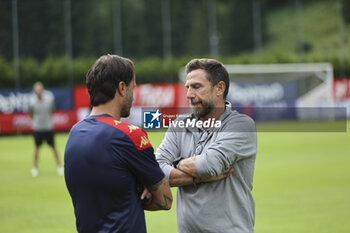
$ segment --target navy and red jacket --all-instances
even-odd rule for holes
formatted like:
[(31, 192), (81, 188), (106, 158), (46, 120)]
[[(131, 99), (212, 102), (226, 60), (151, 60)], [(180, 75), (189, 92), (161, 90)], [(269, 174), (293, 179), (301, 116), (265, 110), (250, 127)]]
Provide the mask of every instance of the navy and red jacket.
[(73, 202), (76, 219), (77, 232), (146, 232), (144, 212), (140, 198), (140, 187), (153, 185), (162, 180), (164, 175), (155, 159), (153, 148), (145, 132), (137, 127), (117, 120), (106, 114), (95, 116), (90, 116), (74, 125), (70, 132), (65, 151), (65, 181)]

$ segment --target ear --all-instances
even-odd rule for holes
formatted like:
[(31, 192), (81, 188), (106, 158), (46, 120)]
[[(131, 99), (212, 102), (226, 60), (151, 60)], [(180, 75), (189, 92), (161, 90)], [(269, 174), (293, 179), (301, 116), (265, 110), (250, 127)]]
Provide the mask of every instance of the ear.
[(216, 91), (216, 95), (218, 96), (223, 95), (226, 89), (226, 86), (224, 81), (221, 81), (217, 83), (215, 87)]
[(120, 96), (124, 97), (126, 95), (127, 91), (127, 86), (124, 81), (120, 81), (118, 86), (117, 91), (118, 92)]

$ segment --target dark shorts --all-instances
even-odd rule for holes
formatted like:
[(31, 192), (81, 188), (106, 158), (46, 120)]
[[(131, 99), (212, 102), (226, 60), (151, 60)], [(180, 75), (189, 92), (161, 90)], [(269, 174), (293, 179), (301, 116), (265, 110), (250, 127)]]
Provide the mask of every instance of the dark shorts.
[(40, 146), (43, 142), (44, 141), (46, 141), (50, 146), (54, 146), (54, 132), (52, 131), (36, 131), (32, 134), (34, 135), (35, 144), (36, 146)]

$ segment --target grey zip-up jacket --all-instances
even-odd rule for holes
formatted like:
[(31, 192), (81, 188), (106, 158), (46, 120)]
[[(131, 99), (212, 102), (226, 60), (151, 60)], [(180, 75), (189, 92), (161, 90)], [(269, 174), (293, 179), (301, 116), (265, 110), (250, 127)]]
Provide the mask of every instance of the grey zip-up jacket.
[[(251, 118), (245, 115), (232, 110), (228, 104), (225, 111), (220, 117), (221, 123), (221, 127), (208, 129), (208, 139), (203, 142), (200, 138), (202, 134), (203, 129), (192, 127), (183, 128), (175, 127), (169, 127), (164, 139), (156, 152), (156, 158), (162, 169), (168, 179), (173, 168), (172, 163), (181, 157), (186, 158), (194, 156), (195, 151), (199, 144), (203, 145), (200, 155), (197, 155), (195, 162), (196, 169), (201, 178), (220, 175), (224, 171), (231, 167), (234, 167), (234, 172), (228, 177), (222, 180), (209, 183), (204, 183), (179, 187), (177, 191), (177, 218), (178, 232), (183, 233), (196, 233), (201, 232), (224, 233), (254, 233), (255, 206), (251, 191), (252, 191), (254, 168), (257, 150), (257, 140), (255, 124)], [(193, 118), (193, 115), (180, 118), (176, 120), (187, 120), (186, 118)]]

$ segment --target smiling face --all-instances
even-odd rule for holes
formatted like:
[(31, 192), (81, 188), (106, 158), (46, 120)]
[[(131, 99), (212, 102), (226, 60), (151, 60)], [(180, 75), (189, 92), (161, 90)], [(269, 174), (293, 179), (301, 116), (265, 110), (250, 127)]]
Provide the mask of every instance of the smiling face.
[(193, 112), (195, 116), (202, 119), (206, 119), (214, 109), (216, 106), (216, 90), (209, 81), (206, 76), (206, 72), (202, 69), (197, 69), (188, 73), (187, 78), (185, 85), (187, 89), (187, 94), (186, 96), (189, 100), (193, 108)]

